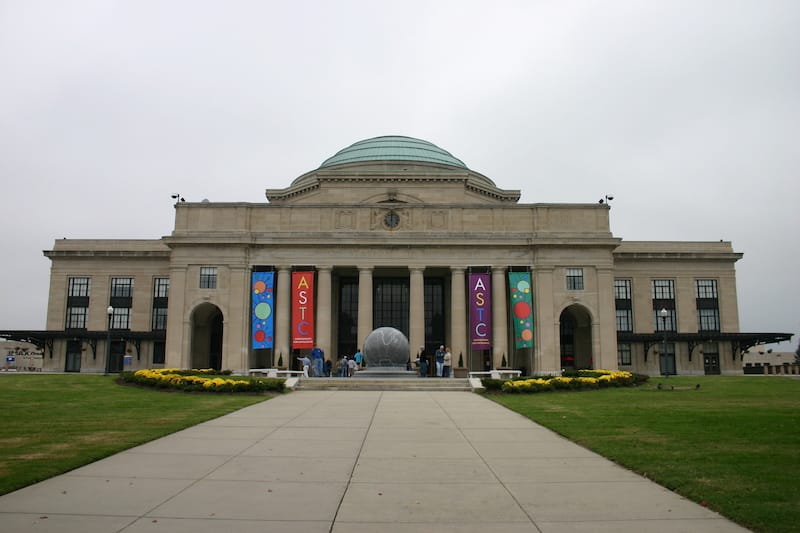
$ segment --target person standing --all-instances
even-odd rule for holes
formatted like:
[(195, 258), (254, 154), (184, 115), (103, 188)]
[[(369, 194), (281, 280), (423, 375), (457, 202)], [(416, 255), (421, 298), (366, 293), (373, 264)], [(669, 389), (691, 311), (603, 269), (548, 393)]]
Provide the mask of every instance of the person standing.
[(356, 370), (356, 363), (354, 358), (348, 360), (348, 377), (352, 377), (355, 374)]
[(297, 357), (297, 360), (301, 362), (302, 366), (302, 369), (304, 377), (308, 378), (309, 376), (309, 368), (311, 364), (311, 360), (306, 356), (305, 355), (301, 357)]
[(313, 373), (314, 377), (323, 377), (323, 366), (324, 354), (323, 350), (318, 347), (314, 347), (311, 352), (311, 356), (313, 363)]
[(444, 358), (443, 375), (444, 378), (449, 378), (451, 375), (452, 360), (452, 356), (449, 346), (445, 350)]
[(443, 373), (444, 362), (444, 358), (445, 354), (444, 345), (440, 345), (439, 349), (437, 349), (435, 353), (436, 377), (442, 377)]
[(428, 370), (428, 363), (425, 357), (424, 352), (424, 346), (421, 346), (417, 355), (416, 361), (418, 368), (420, 377), (426, 377)]
[(360, 350), (358, 348), (354, 356), (355, 363), (357, 367), (358, 370), (361, 370), (362, 366), (363, 359), (363, 355)]

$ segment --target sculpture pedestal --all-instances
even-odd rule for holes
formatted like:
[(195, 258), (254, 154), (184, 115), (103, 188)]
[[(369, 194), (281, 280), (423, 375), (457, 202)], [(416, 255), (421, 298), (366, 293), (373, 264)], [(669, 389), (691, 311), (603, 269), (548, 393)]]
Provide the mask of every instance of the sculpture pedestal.
[(418, 373), (413, 371), (408, 371), (405, 366), (385, 366), (381, 367), (368, 367), (363, 370), (355, 372), (353, 378), (381, 379), (406, 378), (413, 378), (418, 377)]

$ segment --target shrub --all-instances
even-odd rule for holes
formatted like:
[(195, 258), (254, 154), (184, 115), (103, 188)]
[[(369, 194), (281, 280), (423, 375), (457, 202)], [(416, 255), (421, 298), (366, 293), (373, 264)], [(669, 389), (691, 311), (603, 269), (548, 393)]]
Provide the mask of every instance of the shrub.
[(167, 369), (146, 369), (133, 372), (124, 372), (120, 374), (120, 381), (158, 388), (168, 388), (186, 391), (224, 392), (264, 392), (268, 391), (281, 392), (285, 391), (285, 380), (278, 378), (251, 378), (247, 377), (227, 378), (219, 376), (230, 376), (230, 371), (220, 372), (216, 371)]
[(621, 371), (591, 370), (583, 370), (579, 371), (571, 371), (562, 376), (554, 377), (536, 377), (512, 380), (500, 380), (482, 379), (485, 389), (494, 391), (499, 390), (509, 393), (531, 393), (555, 390), (577, 390), (594, 389), (608, 387), (631, 386), (637, 384), (637, 378), (632, 373)]

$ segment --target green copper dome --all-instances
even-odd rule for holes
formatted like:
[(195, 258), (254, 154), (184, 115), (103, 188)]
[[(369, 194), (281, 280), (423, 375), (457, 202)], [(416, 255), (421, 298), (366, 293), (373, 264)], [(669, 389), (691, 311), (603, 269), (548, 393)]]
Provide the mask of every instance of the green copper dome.
[(357, 142), (348, 147), (341, 150), (321, 164), (320, 169), (341, 164), (369, 161), (412, 161), (437, 163), (467, 169), (466, 165), (448, 152), (429, 142), (419, 139), (402, 136), (381, 136)]

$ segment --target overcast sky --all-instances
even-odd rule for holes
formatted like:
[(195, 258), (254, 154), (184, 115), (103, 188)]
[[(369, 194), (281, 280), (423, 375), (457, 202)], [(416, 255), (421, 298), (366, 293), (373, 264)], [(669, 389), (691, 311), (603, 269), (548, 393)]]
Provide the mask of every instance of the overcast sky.
[[(352, 142), (381, 135), (406, 135), (431, 141), (504, 188), (522, 190), (522, 202), (593, 202), (613, 194), (611, 222), (614, 235), (629, 240), (731, 241), (744, 258), (737, 263), (740, 331), (799, 333), (800, 211), (800, 2), (793, 0), (492, 1), (209, 1), (187, 0), (72, 1), (0, 0), (0, 254), (0, 329), (44, 329), (51, 262), (41, 254), (60, 238), (159, 238), (173, 231), (173, 192), (191, 200), (264, 202), (266, 188), (282, 188)], [(798, 337), (778, 349), (794, 351)]]

